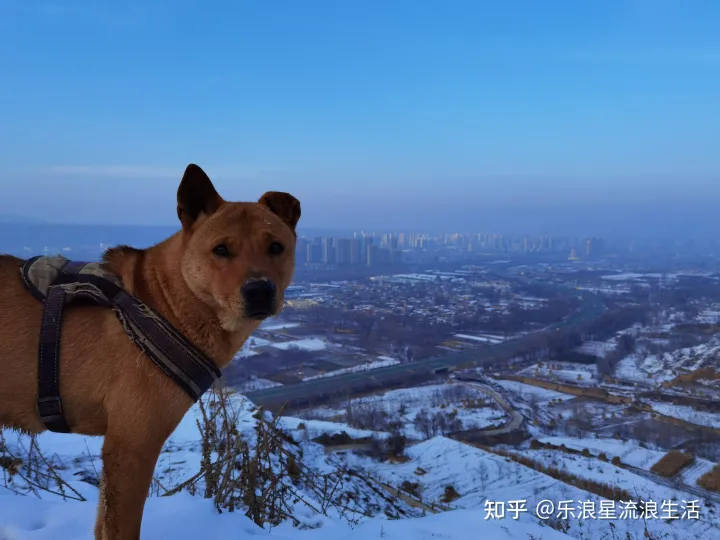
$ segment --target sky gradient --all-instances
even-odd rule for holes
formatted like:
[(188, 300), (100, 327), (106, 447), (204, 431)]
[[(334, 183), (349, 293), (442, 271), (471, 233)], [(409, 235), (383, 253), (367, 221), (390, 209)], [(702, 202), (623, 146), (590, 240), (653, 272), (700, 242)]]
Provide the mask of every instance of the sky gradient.
[(256, 199), (266, 190), (286, 190), (302, 200), (305, 227), (414, 228), (576, 230), (583, 233), (669, 229), (700, 230), (720, 226), (720, 131), (720, 2), (713, 0), (550, 0), (544, 1), (418, 0), (190, 1), (123, 2), (0, 0), (0, 214), (20, 214), (55, 222), (175, 224), (175, 192), (185, 165), (194, 161), (208, 172), (222, 196), (230, 200)]

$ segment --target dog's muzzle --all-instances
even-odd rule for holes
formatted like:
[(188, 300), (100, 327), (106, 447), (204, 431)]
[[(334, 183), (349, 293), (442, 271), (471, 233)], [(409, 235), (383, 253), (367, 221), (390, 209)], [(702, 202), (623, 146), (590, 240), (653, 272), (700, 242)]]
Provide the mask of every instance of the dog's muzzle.
[(275, 314), (277, 301), (276, 285), (271, 281), (263, 278), (249, 280), (243, 285), (241, 290), (245, 305), (245, 313), (248, 318), (255, 319), (264, 319)]

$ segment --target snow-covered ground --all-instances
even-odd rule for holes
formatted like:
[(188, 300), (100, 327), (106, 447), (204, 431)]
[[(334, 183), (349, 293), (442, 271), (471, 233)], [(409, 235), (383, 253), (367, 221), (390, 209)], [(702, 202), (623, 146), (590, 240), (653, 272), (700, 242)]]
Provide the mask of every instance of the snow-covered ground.
[(243, 393), (275, 387), (282, 386), (282, 384), (274, 381), (262, 378), (252, 378), (243, 382), (234, 384), (234, 388), (239, 392)]
[(504, 423), (508, 417), (487, 394), (475, 386), (461, 383), (425, 385), (414, 388), (394, 390), (375, 395), (354, 399), (338, 408), (325, 407), (314, 409), (307, 414), (315, 418), (340, 419), (347, 420), (348, 413), (356, 417), (368, 418), (379, 413), (384, 414), (387, 422), (402, 422), (402, 434), (411, 439), (427, 439), (416, 419), (423, 411), (431, 419), (441, 413), (448, 421), (454, 416), (459, 423), (450, 431), (479, 429)]
[[(508, 459), (440, 436), (411, 447), (406, 452), (411, 461), (400, 464), (377, 464), (364, 457), (352, 455), (346, 458), (352, 466), (365, 469), (380, 479), (394, 486), (399, 486), (406, 482), (419, 484), (416, 490), (426, 504), (441, 504), (446, 487), (451, 486), (460, 496), (449, 504), (456, 509), (476, 509), (484, 513), (487, 502), (504, 502), (506, 507), (511, 499), (525, 501), (528, 512), (520, 515), (520, 523), (525, 517), (532, 523), (533, 511), (540, 501), (549, 501), (557, 508), (560, 501), (570, 501), (575, 509), (584, 503), (596, 509), (600, 508), (601, 497), (569, 485)], [(657, 503), (660, 518), (662, 504), (676, 496), (678, 501), (696, 501), (697, 497), (657, 485), (644, 478), (625, 471), (615, 474), (616, 467), (596, 461), (585, 463), (582, 459), (568, 460), (564, 468), (585, 478), (590, 477), (600, 482), (623, 486), (631, 493), (639, 493), (635, 501), (641, 497)], [(665, 521), (658, 519), (648, 519), (648, 528), (652, 533), (667, 534), (666, 538), (678, 540), (693, 538), (720, 539), (717, 515), (699, 501), (699, 520)], [(633, 539), (643, 539), (643, 522), (639, 519), (580, 519), (580, 510), (567, 522), (569, 535), (582, 539), (611, 538), (610, 521), (615, 523), (617, 538), (625, 538), (628, 531)], [(611, 503), (616, 518), (622, 514), (623, 504)], [(465, 536), (467, 540), (477, 534), (490, 538), (482, 528)]]
[(255, 336), (251, 336), (243, 345), (240, 351), (235, 355), (234, 359), (236, 360), (258, 354), (254, 349), (269, 346), (272, 342), (266, 339), (260, 338)]
[(621, 360), (616, 369), (616, 376), (624, 379), (656, 384), (672, 380), (681, 375), (707, 367), (711, 367), (717, 370), (720, 365), (720, 340), (716, 338), (706, 343), (656, 355), (647, 355), (633, 354)]
[(305, 338), (307, 339), (302, 339), (285, 342), (273, 343), (271, 345), (276, 348), (286, 350), (292, 348), (296, 348), (309, 351), (318, 351), (326, 349), (328, 345), (327, 341), (315, 338)]
[(596, 370), (595, 365), (589, 364), (587, 365), (574, 363), (549, 361), (533, 365), (521, 371), (520, 374), (528, 376), (537, 377), (545, 379), (555, 379), (562, 381), (578, 384), (596, 383)]
[(351, 427), (345, 423), (319, 420), (309, 420), (293, 417), (282, 417), (278, 423), (279, 427), (292, 434), (296, 440), (310, 440), (318, 437), (324, 434), (331, 435), (335, 435), (345, 433), (354, 439), (373, 437), (381, 439), (389, 436), (391, 434), (381, 431), (375, 431), (358, 429)]
[(300, 325), (299, 323), (291, 322), (287, 322), (283, 323), (262, 324), (259, 329), (266, 331), (276, 331), (299, 327)]
[(539, 387), (514, 381), (504, 380), (497, 380), (496, 383), (507, 391), (512, 395), (516, 395), (524, 401), (533, 403), (538, 406), (543, 407), (547, 406), (553, 400), (560, 400), (565, 401), (574, 397), (570, 395)]
[[(476, 510), (460, 510), (411, 519), (391, 520), (380, 517), (369, 519), (354, 527), (338, 521), (316, 518), (314, 525), (320, 527), (312, 530), (301, 530), (284, 525), (264, 531), (240, 512), (218, 514), (214, 509), (211, 501), (182, 493), (166, 498), (151, 498), (147, 500), (143, 521), (142, 540), (221, 540), (245, 538), (266, 538), (270, 540), (373, 540), (383, 538), (389, 540), (468, 540), (468, 531), (483, 531), (483, 537), (495, 540), (527, 540), (533, 537), (545, 540), (569, 540), (567, 535), (529, 520), (516, 521), (509, 517), (502, 520), (484, 520), (484, 513)], [(84, 502), (64, 502), (40, 500), (35, 498), (14, 496), (0, 492), (0, 537), (4, 540), (92, 540), (95, 515), (95, 499)]]
[[(665, 455), (666, 451), (641, 447), (637, 441), (627, 441), (611, 438), (598, 439), (592, 438), (585, 438), (581, 439), (562, 436), (541, 436), (536, 438), (541, 442), (552, 444), (556, 446), (563, 444), (569, 448), (580, 451), (586, 448), (595, 456), (604, 452), (609, 460), (614, 456), (620, 457), (622, 463), (648, 471)], [(696, 486), (697, 480), (704, 474), (709, 471), (715, 466), (714, 462), (696, 457), (694, 462), (681, 471), (680, 476), (682, 483), (691, 486)]]
[[(395, 499), (414, 518), (389, 520), (379, 510), (374, 517), (359, 517), (354, 525), (330, 512), (327, 516), (311, 512), (306, 505), (298, 503), (295, 515), (306, 530), (292, 527), (288, 522), (264, 531), (239, 512), (218, 514), (208, 500), (183, 493), (169, 497), (151, 496), (147, 501), (142, 540), (171, 538), (177, 540), (265, 537), (271, 540), (367, 540), (385, 538), (396, 540), (467, 540), (479, 534), (484, 538), (515, 540), (570, 538), (545, 525), (536, 516), (536, 505), (544, 499), (555, 506), (552, 515), (562, 514), (559, 501), (570, 501), (573, 508), (591, 504), (599, 509), (601, 498), (495, 454), (439, 436), (406, 448), (407, 462), (378, 462), (356, 453), (326, 454), (322, 446), (306, 441), (318, 435), (345, 432), (356, 438), (374, 434), (368, 430), (357, 430), (341, 423), (282, 417), (277, 424), (301, 447), (303, 465), (319, 472), (354, 469), (375, 485), (398, 489), (406, 482), (418, 482), (415, 503)], [(98, 489), (80, 480), (82, 474), (92, 476), (100, 469), (101, 439), (45, 432), (37, 440), (47, 456), (58, 456), (66, 466), (60, 474), (85, 496), (88, 502), (63, 502), (48, 494), (42, 501), (32, 496), (19, 496), (0, 489), (0, 539), (5, 540), (91, 540)], [(156, 467), (155, 476), (164, 487), (172, 487), (198, 471), (201, 457), (197, 425), (199, 410), (194, 406), (171, 436)], [(617, 473), (612, 465), (568, 455), (561, 465), (579, 476), (619, 485), (659, 503), (676, 496), (678, 502), (698, 499), (625, 471)], [(611, 520), (622, 539), (628, 531), (634, 540), (643, 539), (642, 520), (619, 518), (622, 508), (619, 504), (614, 507), (615, 519), (579, 519), (579, 510), (559, 522), (568, 528), (568, 535), (580, 539), (611, 538)], [(544, 439), (557, 444), (620, 456), (625, 463), (648, 469), (663, 453), (616, 440), (555, 438)], [(648, 520), (649, 530), (667, 534), (668, 540), (720, 539), (717, 517), (700, 501), (698, 518), (679, 521)], [(464, 388), (456, 383), (393, 392), (391, 396), (373, 396), (377, 403), (396, 407), (399, 399), (408, 408), (435, 407), (441, 410), (448, 397), (447, 388)], [(257, 425), (254, 407), (238, 394), (231, 399), (238, 414), (238, 430), (250, 437)], [(503, 505), (506, 509), (505, 518), (491, 520), (490, 507)], [(524, 508), (514, 520), (509, 501), (524, 501)], [(460, 496), (446, 505), (442, 499), (450, 485)], [(444, 512), (420, 517), (422, 503)], [(538, 451), (533, 457), (551, 464), (552, 451)], [(696, 477), (713, 465), (702, 461), (697, 470), (686, 473)], [(17, 444), (19, 435), (5, 432), (9, 447)], [(373, 492), (356, 485), (356, 492), (374, 498)], [(478, 389), (477, 399), (485, 399)]]
[(595, 293), (599, 294), (616, 295), (628, 294), (631, 292), (629, 287), (622, 286), (614, 287), (600, 287), (578, 286), (576, 290), (581, 290)]
[(665, 451), (654, 450), (641, 447), (636, 441), (627, 441), (611, 438), (598, 439), (594, 438), (576, 438), (560, 436), (541, 436), (536, 438), (541, 442), (552, 444), (556, 446), (564, 445), (569, 448), (581, 451), (586, 448), (596, 455), (604, 452), (610, 460), (614, 456), (618, 456), (622, 462), (649, 471), (652, 465), (665, 455)]
[(714, 413), (696, 410), (689, 406), (679, 405), (675, 405), (670, 403), (660, 402), (649, 402), (653, 409), (660, 414), (672, 417), (698, 425), (720, 429), (720, 415)]
[(653, 279), (655, 280), (663, 278), (663, 274), (655, 273), (624, 273), (620, 274), (607, 275), (603, 276), (602, 275), (601, 279), (613, 281), (631, 281)]
[(616, 343), (612, 342), (596, 341), (586, 341), (574, 351), (584, 354), (600, 357), (604, 357), (609, 352), (610, 352), (616, 348)]
[(708, 324), (717, 324), (720, 320), (720, 311), (713, 309), (706, 309), (699, 314), (696, 319), (699, 323)]

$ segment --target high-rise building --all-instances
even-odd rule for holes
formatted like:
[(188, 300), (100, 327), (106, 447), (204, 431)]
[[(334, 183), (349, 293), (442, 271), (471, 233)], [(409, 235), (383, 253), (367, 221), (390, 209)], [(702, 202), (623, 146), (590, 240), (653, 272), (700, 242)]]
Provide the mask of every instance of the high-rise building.
[(307, 263), (316, 264), (322, 262), (322, 238), (314, 238), (312, 242), (307, 245)]
[(362, 243), (361, 238), (355, 237), (351, 239), (350, 252), (350, 264), (356, 265), (364, 262), (362, 255)]
[(324, 237), (322, 240), (322, 262), (325, 264), (333, 264), (336, 262), (335, 255), (334, 239), (331, 237)]
[(351, 260), (352, 243), (351, 239), (345, 238), (338, 238), (335, 243), (335, 255), (336, 261), (338, 265), (345, 265), (350, 264)]
[(310, 244), (307, 239), (303, 238), (298, 238), (296, 244), (295, 250), (295, 254), (296, 264), (303, 264), (307, 262), (307, 251)]
[(375, 266), (380, 264), (379, 255), (380, 250), (379, 246), (369, 243), (366, 248), (367, 254), (367, 266)]

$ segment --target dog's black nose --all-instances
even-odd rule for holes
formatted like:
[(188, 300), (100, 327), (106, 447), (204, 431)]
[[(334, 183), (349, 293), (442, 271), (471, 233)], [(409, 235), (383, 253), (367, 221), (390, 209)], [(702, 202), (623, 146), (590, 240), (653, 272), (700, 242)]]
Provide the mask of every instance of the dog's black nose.
[(275, 310), (276, 292), (276, 287), (272, 281), (265, 279), (250, 279), (242, 286), (242, 294), (245, 300), (247, 314), (251, 317), (266, 317), (272, 314)]

